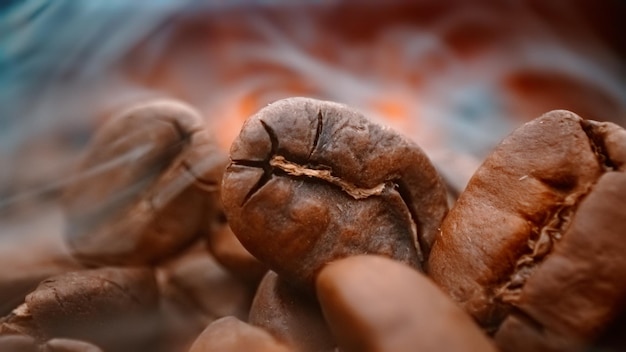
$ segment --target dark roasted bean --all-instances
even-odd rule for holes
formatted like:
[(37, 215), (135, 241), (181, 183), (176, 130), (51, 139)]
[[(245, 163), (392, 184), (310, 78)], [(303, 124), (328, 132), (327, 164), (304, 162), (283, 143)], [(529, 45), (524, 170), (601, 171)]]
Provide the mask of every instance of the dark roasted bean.
[(501, 348), (508, 350), (576, 350), (591, 342), (612, 319), (626, 298), (626, 248), (623, 236), (626, 219), (626, 132), (617, 125), (584, 120), (568, 111), (554, 111), (522, 126), (503, 141), (480, 167), (446, 218), (431, 253), (428, 272), (434, 280), (495, 336)]
[(203, 124), (202, 117), (190, 107), (174, 101), (160, 100), (137, 105), (110, 119), (97, 133), (85, 153), (76, 173), (76, 180), (66, 189), (64, 201), (68, 222), (67, 240), (75, 256), (87, 264), (105, 265), (110, 264), (150, 264), (177, 253), (196, 239), (207, 221), (217, 221), (221, 212), (219, 202), (219, 186), (227, 158), (217, 147)]
[(427, 278), (415, 269), (384, 257), (362, 255), (339, 260), (328, 265), (321, 271), (317, 281), (317, 292), (323, 312), (338, 342), (341, 351), (351, 352), (418, 351), (428, 352), (443, 351), (495, 351), (495, 348), (466, 312), (462, 310)]
[(343, 105), (303, 98), (291, 98), (271, 104), (247, 120), (231, 148), (231, 162), (224, 176), (222, 197), (228, 221), (233, 231), (250, 252), (289, 282), (313, 291), (315, 274), (325, 263), (338, 258), (364, 253), (380, 253), (420, 269), (447, 209), (445, 187), (429, 160), (417, 145), (388, 128), (372, 123), (359, 113)]
[(264, 277), (259, 286), (251, 308), (250, 307), (249, 323), (262, 328), (269, 332), (278, 339), (298, 351), (305, 352), (311, 352), (334, 351), (336, 346), (335, 340), (330, 331), (323, 316), (318, 302), (303, 292), (290, 286), (288, 282), (282, 279), (275, 273), (271, 271)]
[(133, 268), (102, 268), (69, 273), (53, 277), (44, 281), (31, 293), (26, 297), (25, 302), (4, 319), (0, 329), (0, 333), (14, 332), (32, 336), (42, 341), (57, 337), (65, 337), (88, 341), (111, 351), (134, 351), (149, 348), (151, 341), (155, 340), (158, 295), (153, 269)]

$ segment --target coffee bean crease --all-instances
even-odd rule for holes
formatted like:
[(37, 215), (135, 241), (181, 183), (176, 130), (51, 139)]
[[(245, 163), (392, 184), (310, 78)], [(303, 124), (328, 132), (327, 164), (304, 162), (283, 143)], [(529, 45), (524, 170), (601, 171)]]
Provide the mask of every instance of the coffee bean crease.
[(306, 176), (321, 179), (339, 187), (355, 199), (363, 199), (372, 196), (380, 195), (386, 187), (393, 187), (393, 182), (387, 182), (383, 183), (371, 188), (360, 188), (333, 175), (331, 170), (323, 169), (312, 169), (287, 160), (282, 156), (278, 155), (274, 155), (270, 161), (270, 165), (276, 168), (278, 168), (293, 176)]
[[(525, 282), (531, 276), (535, 269), (551, 251), (569, 227), (572, 217), (581, 201), (592, 189), (596, 182), (592, 182), (584, 191), (570, 194), (561, 203), (556, 205), (555, 209), (539, 229), (535, 228), (528, 240), (528, 247), (531, 252), (523, 255), (517, 261), (514, 269), (507, 282), (495, 290), (494, 300), (513, 306), (520, 300)], [(610, 172), (617, 169), (610, 157), (603, 138), (594, 129), (593, 122), (582, 119), (578, 123), (588, 139), (589, 146), (597, 159), (604, 172)], [(558, 185), (549, 181), (546, 185), (558, 188), (568, 189), (571, 182), (559, 180), (563, 183)], [(515, 308), (519, 312), (519, 309)]]

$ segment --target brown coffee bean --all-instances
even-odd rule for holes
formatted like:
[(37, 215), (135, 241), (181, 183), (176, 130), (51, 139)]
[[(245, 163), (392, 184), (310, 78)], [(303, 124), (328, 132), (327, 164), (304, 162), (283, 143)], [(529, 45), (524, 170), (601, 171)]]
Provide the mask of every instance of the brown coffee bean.
[(273, 338), (270, 334), (263, 330), (243, 322), (234, 317), (225, 317), (211, 323), (198, 337), (188, 352), (208, 352), (212, 351), (229, 352), (246, 352), (250, 351), (263, 352), (286, 352), (293, 351)]
[(372, 123), (359, 113), (343, 105), (303, 98), (292, 98), (273, 103), (247, 120), (231, 148), (231, 162), (224, 176), (222, 193), (226, 216), (233, 231), (248, 250), (287, 281), (313, 291), (315, 274), (327, 262), (339, 258), (362, 253), (376, 253), (385, 255), (419, 268), (427, 256), (440, 223), (447, 210), (445, 187), (429, 160), (417, 145), (388, 128)]
[(105, 265), (110, 264), (147, 264), (156, 262), (176, 253), (194, 241), (207, 221), (217, 220), (219, 205), (219, 183), (228, 158), (218, 148), (204, 126), (202, 117), (190, 107), (176, 101), (160, 100), (136, 105), (107, 121), (96, 134), (83, 157), (76, 174), (76, 178), (65, 191), (64, 201), (68, 222), (67, 241), (75, 256), (87, 264)]
[(297, 351), (308, 352), (335, 351), (336, 343), (323, 316), (318, 302), (300, 290), (293, 288), (273, 271), (269, 271), (260, 283), (250, 310), (249, 319), (250, 324), (260, 327), (269, 332), (275, 337)]
[(320, 272), (317, 281), (317, 294), (324, 314), (341, 350), (346, 352), (385, 351), (495, 351), (494, 347), (472, 319), (427, 278), (415, 269), (384, 257), (362, 255), (339, 260), (328, 265)]
[(56, 337), (65, 337), (92, 342), (106, 350), (117, 351), (135, 351), (147, 348), (146, 343), (155, 338), (157, 303), (157, 288), (152, 269), (137, 268), (102, 268), (69, 273), (53, 277), (42, 282), (35, 291), (27, 296), (24, 303), (5, 319), (0, 330), (10, 330), (35, 337), (39, 340), (47, 340)]
[(524, 125), (507, 137), (485, 161), (473, 177), (444, 221), (440, 235), (435, 242), (429, 261), (428, 271), (432, 278), (488, 330), (496, 334), (500, 347), (510, 350), (556, 349), (561, 350), (576, 349), (593, 340), (614, 316), (614, 312), (626, 298), (626, 248), (619, 237), (624, 233), (626, 213), (622, 198), (626, 195), (622, 182), (626, 158), (626, 132), (617, 125), (584, 120), (571, 112), (554, 111)]
[(56, 338), (48, 341), (40, 347), (42, 352), (104, 352), (99, 347), (87, 342), (77, 340), (62, 338)]

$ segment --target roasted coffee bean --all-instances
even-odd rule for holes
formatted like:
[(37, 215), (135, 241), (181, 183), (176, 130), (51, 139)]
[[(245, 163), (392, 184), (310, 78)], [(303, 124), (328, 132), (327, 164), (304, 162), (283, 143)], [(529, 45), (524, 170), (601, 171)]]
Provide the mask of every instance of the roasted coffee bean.
[(223, 179), (222, 197), (227, 218), (232, 230), (249, 251), (287, 281), (313, 291), (315, 274), (327, 262), (339, 258), (362, 253), (379, 253), (420, 268), (425, 259), (447, 209), (445, 187), (433, 166), (418, 146), (394, 131), (371, 122), (358, 112), (340, 104), (303, 98), (291, 98), (271, 104), (247, 120), (231, 148), (231, 160)]
[(163, 321), (163, 343), (171, 347), (174, 351), (186, 350), (196, 337), (208, 324), (217, 319), (226, 316), (234, 316), (240, 319), (246, 319), (254, 293), (249, 284), (237, 278), (222, 267), (211, 256), (207, 254), (203, 243), (199, 243), (180, 257), (165, 263), (157, 269), (157, 280), (161, 297), (160, 307)]
[(384, 257), (360, 255), (339, 260), (326, 266), (320, 273), (317, 280), (317, 294), (324, 314), (342, 352), (393, 351), (397, 352), (408, 351), (494, 351), (496, 349), (467, 313), (463, 312), (450, 298), (425, 276), (413, 268)]
[(64, 337), (92, 342), (106, 350), (117, 351), (135, 351), (149, 348), (149, 342), (155, 339), (154, 335), (158, 296), (156, 284), (152, 269), (132, 268), (101, 268), (101, 269), (78, 271), (53, 277), (42, 282), (37, 289), (27, 296), (24, 303), (3, 319), (0, 329), (0, 333), (17, 333), (32, 336), (42, 341), (57, 337)]
[(83, 157), (73, 181), (65, 192), (64, 201), (68, 222), (67, 241), (75, 256), (89, 265), (128, 264), (150, 264), (177, 253), (196, 239), (207, 221), (217, 221), (219, 214), (219, 185), (228, 158), (218, 148), (203, 124), (202, 117), (190, 107), (176, 101), (160, 100), (134, 106), (107, 121), (96, 134)]
[(253, 326), (241, 321), (234, 317), (225, 317), (211, 323), (198, 337), (188, 352), (210, 352), (214, 351), (227, 352), (246, 352), (250, 351), (261, 352), (286, 352), (293, 351), (275, 339), (268, 333), (262, 329)]
[(99, 347), (87, 342), (77, 340), (62, 338), (56, 338), (48, 341), (40, 347), (40, 352), (104, 352)]
[(274, 272), (270, 270), (260, 283), (249, 314), (249, 323), (262, 328), (270, 333), (275, 337), (297, 351), (310, 352), (335, 351), (336, 343), (323, 316), (318, 302), (300, 290), (292, 287)]
[(622, 236), (626, 231), (626, 183), (626, 131), (614, 124), (588, 121), (568, 111), (554, 111), (524, 125), (507, 137), (485, 161), (475, 174), (442, 224), (441, 235), (436, 239), (429, 261), (428, 274), (485, 328), (496, 335), (500, 347), (509, 350), (575, 350), (591, 342), (611, 320), (626, 299), (626, 248)]

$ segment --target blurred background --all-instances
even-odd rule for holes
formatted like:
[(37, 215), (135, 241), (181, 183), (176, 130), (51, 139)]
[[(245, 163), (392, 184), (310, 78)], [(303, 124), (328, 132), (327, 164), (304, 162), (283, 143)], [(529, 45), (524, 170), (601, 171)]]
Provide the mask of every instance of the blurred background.
[(175, 97), (196, 106), (205, 116), (223, 148), (227, 150), (245, 118), (274, 100), (292, 96), (308, 96), (352, 105), (371, 118), (399, 130), (421, 145), (451, 184), (460, 190), (487, 153), (500, 139), (522, 123), (552, 109), (569, 109), (589, 119), (613, 121), (626, 126), (626, 14), (624, 2), (619, 0), (385, 1), (278, 1), (161, 0), (147, 1), (3, 0), (0, 5), (0, 235), (12, 235), (26, 231), (38, 221), (51, 218), (46, 231), (61, 229), (63, 223), (52, 208), (65, 184), (72, 181), (72, 167), (95, 129), (116, 110), (137, 100), (160, 96)]

